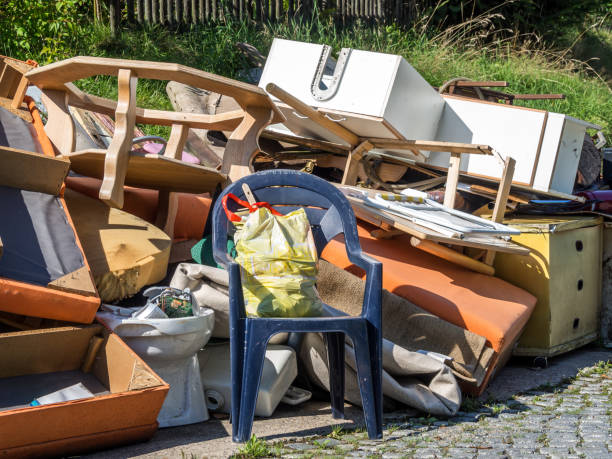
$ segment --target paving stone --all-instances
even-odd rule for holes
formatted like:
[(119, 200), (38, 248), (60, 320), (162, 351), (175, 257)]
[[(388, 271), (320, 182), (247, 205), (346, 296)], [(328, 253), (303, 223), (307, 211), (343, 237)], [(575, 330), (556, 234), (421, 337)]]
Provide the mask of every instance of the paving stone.
[(299, 451), (304, 451), (311, 450), (316, 448), (315, 446), (307, 443), (292, 443), (285, 446), (288, 448)]

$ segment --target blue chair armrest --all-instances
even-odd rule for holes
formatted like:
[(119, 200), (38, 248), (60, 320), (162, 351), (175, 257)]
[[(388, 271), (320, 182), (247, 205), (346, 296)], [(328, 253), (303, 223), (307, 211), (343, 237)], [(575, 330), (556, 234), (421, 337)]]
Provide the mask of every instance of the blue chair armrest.
[(377, 326), (381, 326), (382, 276), (382, 263), (359, 250), (357, 251), (348, 252), (348, 256), (350, 261), (366, 271), (365, 289), (362, 310), (362, 316), (366, 317), (370, 321)]

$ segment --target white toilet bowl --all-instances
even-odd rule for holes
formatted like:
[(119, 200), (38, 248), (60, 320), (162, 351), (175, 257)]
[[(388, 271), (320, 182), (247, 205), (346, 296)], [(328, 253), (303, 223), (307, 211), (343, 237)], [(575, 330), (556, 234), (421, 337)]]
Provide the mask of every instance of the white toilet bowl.
[(209, 418), (208, 412), (204, 398), (197, 353), (209, 341), (214, 325), (214, 310), (206, 309), (201, 316), (180, 318), (148, 319), (127, 318), (107, 312), (99, 312), (96, 318), (116, 333), (164, 380), (171, 386), (158, 417), (159, 427), (168, 427), (202, 422)]

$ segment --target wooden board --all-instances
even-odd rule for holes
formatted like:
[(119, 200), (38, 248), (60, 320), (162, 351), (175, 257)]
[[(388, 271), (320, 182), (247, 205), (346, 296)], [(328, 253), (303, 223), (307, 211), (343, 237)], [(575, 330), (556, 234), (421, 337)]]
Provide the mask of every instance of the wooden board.
[[(207, 167), (186, 163), (178, 160), (155, 154), (141, 154), (131, 152), (126, 173), (125, 184), (131, 186), (168, 191), (195, 193), (214, 192), (217, 186), (227, 181), (227, 176)], [(72, 170), (79, 174), (102, 179), (104, 175), (104, 165), (106, 150), (86, 150), (64, 155), (69, 159)]]
[(32, 123), (33, 121), (32, 115), (24, 104), (18, 108), (12, 108), (12, 99), (7, 98), (3, 97), (0, 97), (0, 107), (4, 108), (13, 114), (20, 117), (20, 118), (29, 123)]
[(467, 235), (462, 239), (446, 237), (429, 229), (423, 227), (403, 218), (387, 212), (381, 209), (376, 209), (368, 206), (356, 198), (347, 197), (352, 206), (357, 218), (379, 227), (383, 226), (400, 230), (419, 239), (460, 246), (471, 247), (487, 250), (523, 255), (529, 254), (530, 250), (514, 243), (490, 236), (482, 235)]
[(0, 185), (12, 187), (26, 190), (58, 195), (61, 189), (64, 180), (70, 168), (70, 161), (65, 158), (55, 158), (23, 150), (8, 147), (0, 146)]

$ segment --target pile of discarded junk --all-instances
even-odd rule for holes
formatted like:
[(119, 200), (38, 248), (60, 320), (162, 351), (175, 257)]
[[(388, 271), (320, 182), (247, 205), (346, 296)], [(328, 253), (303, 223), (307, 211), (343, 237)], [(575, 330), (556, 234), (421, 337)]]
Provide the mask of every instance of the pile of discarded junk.
[[(245, 83), (176, 64), (79, 56), (44, 66), (5, 57), (0, 58), (0, 266), (0, 451), (8, 455), (70, 454), (148, 439), (159, 428), (207, 421), (210, 412), (231, 413), (234, 441), (244, 441), (250, 434), (254, 416), (272, 416), (279, 403), (295, 404), (328, 397), (335, 417), (341, 417), (345, 400), (363, 407), (369, 436), (380, 437), (383, 412), (408, 407), (438, 416), (454, 415), (461, 406), (462, 394), (479, 396), (512, 355), (532, 357), (544, 365), (549, 358), (602, 338), (604, 345), (612, 341), (612, 149), (608, 152), (599, 126), (564, 114), (514, 105), (517, 100), (563, 98), (559, 95), (517, 95), (495, 89), (506, 82), (477, 82), (458, 77), (435, 89), (401, 56), (345, 49), (333, 60), (328, 46), (275, 39), (267, 58), (245, 43), (238, 45), (254, 66), (245, 73)], [(165, 80), (174, 112), (137, 107), (137, 79)], [(117, 78), (117, 101), (82, 92), (77, 80), (101, 76)], [(150, 126), (168, 126), (169, 139), (144, 134)], [(266, 277), (255, 273), (265, 265)]]

